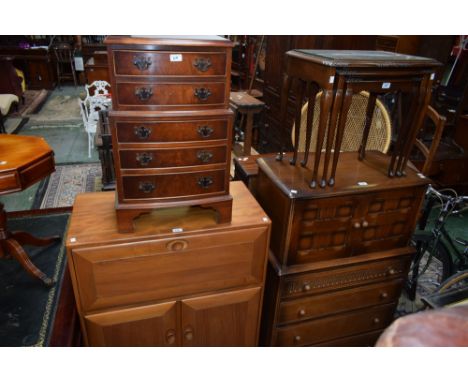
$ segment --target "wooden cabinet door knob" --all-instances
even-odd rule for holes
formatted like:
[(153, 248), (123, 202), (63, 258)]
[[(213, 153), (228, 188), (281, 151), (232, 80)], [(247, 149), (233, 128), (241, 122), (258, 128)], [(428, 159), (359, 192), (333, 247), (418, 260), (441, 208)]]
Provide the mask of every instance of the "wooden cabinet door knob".
[(303, 317), (301, 316), (305, 316), (306, 312), (305, 309), (300, 309), (298, 313), (298, 316)]
[(166, 343), (171, 345), (175, 343), (176, 337), (176, 333), (174, 329), (171, 329), (166, 332)]
[(192, 341), (193, 339), (193, 329), (190, 327), (186, 327), (184, 330), (184, 337), (186, 341)]

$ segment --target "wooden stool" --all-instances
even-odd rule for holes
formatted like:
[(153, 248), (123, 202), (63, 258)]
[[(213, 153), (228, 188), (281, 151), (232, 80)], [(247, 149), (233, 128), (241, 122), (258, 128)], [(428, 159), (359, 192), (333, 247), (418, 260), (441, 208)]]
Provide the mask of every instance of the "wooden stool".
[(230, 92), (230, 106), (233, 111), (247, 117), (245, 132), (244, 144), (243, 151), (243, 155), (250, 155), (252, 143), (253, 119), (254, 114), (260, 113), (264, 109), (265, 103), (244, 92)]

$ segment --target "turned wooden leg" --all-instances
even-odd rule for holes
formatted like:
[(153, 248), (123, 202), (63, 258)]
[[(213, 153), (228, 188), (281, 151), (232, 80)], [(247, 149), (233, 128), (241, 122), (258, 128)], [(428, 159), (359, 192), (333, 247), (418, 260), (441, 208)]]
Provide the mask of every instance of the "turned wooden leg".
[(323, 92), (321, 97), (320, 112), (320, 116), (317, 135), (316, 149), (315, 154), (313, 171), (312, 175), (312, 179), (310, 185), (311, 188), (317, 188), (317, 177), (323, 143), (328, 121), (329, 113), (333, 99), (333, 90), (327, 90)]
[(21, 265), (30, 275), (41, 280), (46, 286), (50, 286), (54, 285), (54, 281), (48, 277), (34, 265), (20, 244), (13, 238), (9, 238), (4, 241), (4, 246), (7, 250)]
[(405, 175), (405, 169), (412, 149), (417, 136), (425, 118), (427, 109), (430, 101), (432, 88), (432, 81), (429, 74), (427, 74), (425, 80), (421, 82), (420, 97), (421, 95), (420, 104), (420, 108), (418, 111), (417, 118), (415, 118), (415, 123), (412, 127), (411, 132), (409, 138), (406, 143), (406, 146), (403, 152), (402, 159), (400, 166), (397, 168), (397, 172), (401, 174), (401, 175)]
[(53, 243), (61, 240), (61, 236), (55, 236), (43, 238), (38, 238), (26, 232), (14, 232), (10, 234), (15, 240), (21, 244), (26, 244), (34, 246), (38, 246), (40, 247), (49, 245)]
[(304, 167), (307, 166), (310, 148), (314, 115), (315, 103), (317, 95), (319, 89), (318, 85), (314, 83), (310, 85), (309, 94), (307, 117), (306, 126), (306, 131), (305, 152), (303, 160), (300, 164)]
[(294, 146), (294, 152), (293, 157), (290, 161), (290, 165), (295, 165), (297, 160), (298, 151), (300, 138), (301, 122), (302, 106), (302, 102), (306, 85), (306, 82), (302, 80), (299, 80), (299, 92), (297, 95), (296, 104), (295, 117)]
[[(324, 164), (322, 178), (320, 185), (323, 189), (327, 184), (327, 180), (330, 186), (334, 186), (334, 180), (327, 179), (329, 162), (330, 161), (331, 153), (335, 139), (335, 135), (338, 116), (342, 107), (343, 92), (345, 83), (344, 76), (340, 76), (338, 79), (338, 83), (336, 88), (334, 92), (334, 99), (329, 123), (326, 146)], [(335, 151), (336, 153), (336, 146)]]
[(359, 160), (363, 160), (365, 156), (365, 151), (370, 130), (372, 123), (373, 116), (376, 102), (376, 97), (377, 97), (375, 93), (370, 93), (367, 106), (364, 129), (362, 139), (359, 150)]
[(340, 153), (342, 141), (347, 119), (348, 112), (350, 108), (353, 94), (352, 89), (348, 88), (346, 91), (344, 96), (340, 113), (338, 128), (336, 135), (334, 153), (333, 157), (333, 161), (331, 173), (329, 181), (329, 185), (332, 186), (335, 184), (335, 178), (337, 166), (338, 161)]
[[(283, 75), (283, 79), (281, 95), (280, 118), (281, 126), (281, 130), (285, 139), (286, 137), (286, 133), (289, 130), (286, 128), (287, 112), (287, 107), (289, 91), (291, 84), (291, 78), (285, 72)], [(286, 146), (284, 142), (282, 142), (281, 150), (277, 156), (275, 160), (282, 161), (283, 157), (283, 153), (285, 150), (285, 146)]]

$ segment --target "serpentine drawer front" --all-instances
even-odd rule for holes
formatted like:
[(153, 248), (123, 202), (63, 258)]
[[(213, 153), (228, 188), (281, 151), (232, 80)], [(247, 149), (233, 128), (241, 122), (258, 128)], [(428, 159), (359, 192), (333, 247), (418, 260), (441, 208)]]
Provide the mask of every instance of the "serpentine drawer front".
[(226, 53), (222, 52), (217, 53), (213, 52), (208, 52), (162, 51), (158, 52), (138, 51), (118, 51), (114, 51), (115, 73), (116, 76), (224, 76), (226, 72)]

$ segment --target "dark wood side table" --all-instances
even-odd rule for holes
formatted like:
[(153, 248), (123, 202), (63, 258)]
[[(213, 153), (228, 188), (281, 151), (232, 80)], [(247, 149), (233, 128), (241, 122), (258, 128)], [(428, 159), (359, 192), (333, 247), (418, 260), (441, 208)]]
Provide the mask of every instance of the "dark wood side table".
[[(7, 194), (23, 190), (55, 171), (54, 155), (52, 150), (43, 138), (36, 137), (11, 135), (5, 134), (0, 137), (0, 195)], [(34, 265), (21, 245), (26, 244), (37, 246), (46, 246), (61, 238), (59, 237), (37, 238), (26, 232), (9, 232), (7, 228), (5, 207), (0, 201), (0, 258), (10, 255), (16, 259), (30, 275), (39, 279), (47, 286), (53, 285), (54, 281), (48, 277)]]
[(251, 148), (252, 144), (253, 128), (253, 121), (254, 115), (260, 113), (263, 109), (265, 105), (263, 102), (245, 92), (230, 92), (230, 106), (232, 110), (241, 114), (243, 120), (245, 115), (247, 119), (246, 122), (245, 135), (243, 151), (243, 155), (250, 155)]
[[(281, 99), (281, 118), (285, 127), (287, 102), (292, 80), (298, 80), (298, 90), (295, 116), (295, 125), (300, 126), (303, 97), (308, 98), (309, 106), (306, 134), (306, 152), (309, 151), (312, 126), (314, 105), (317, 93), (322, 91), (319, 122), (310, 187), (315, 188), (318, 184), (321, 188), (335, 185), (335, 175), (347, 117), (353, 95), (364, 90), (370, 93), (366, 114), (366, 122), (359, 152), (359, 159), (363, 160), (376, 99), (378, 95), (392, 92), (411, 95), (405, 111), (406, 119), (399, 128), (399, 133), (388, 169), (388, 176), (405, 176), (404, 171), (419, 128), (422, 123), (431, 95), (431, 88), (436, 68), (440, 63), (432, 59), (380, 51), (314, 50), (293, 50), (286, 53), (286, 62)], [(318, 179), (319, 164), (321, 160), (324, 145), (324, 162), (321, 179)], [(297, 159), (297, 143), (291, 164), (295, 164)], [(299, 142), (299, 129), (295, 129), (295, 142)], [(307, 153), (301, 164), (306, 167), (308, 159)]]

